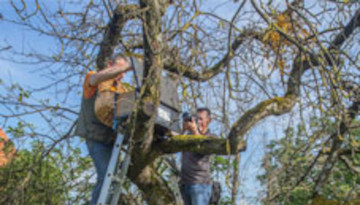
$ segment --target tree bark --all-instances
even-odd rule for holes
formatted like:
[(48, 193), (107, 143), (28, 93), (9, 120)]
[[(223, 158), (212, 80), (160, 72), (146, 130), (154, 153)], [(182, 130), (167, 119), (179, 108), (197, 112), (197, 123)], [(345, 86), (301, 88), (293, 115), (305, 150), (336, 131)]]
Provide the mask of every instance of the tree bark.
[(125, 5), (118, 4), (111, 19), (106, 28), (105, 32), (104, 37), (100, 45), (100, 50), (97, 56), (96, 62), (98, 71), (105, 68), (107, 60), (111, 57), (113, 53), (116, 46), (118, 46), (118, 43), (121, 38), (121, 32), (124, 26), (128, 20), (135, 18), (138, 14), (138, 5), (129, 5), (123, 6)]
[[(132, 153), (132, 165), (129, 169), (128, 175), (133, 182), (137, 185), (139, 189), (143, 191), (145, 199), (149, 205), (169, 205), (175, 203), (175, 197), (164, 179), (155, 172), (150, 166), (153, 161), (159, 154), (156, 150), (152, 149), (155, 117), (160, 98), (160, 87), (161, 73), (163, 68), (162, 55), (163, 46), (161, 28), (161, 20), (164, 4), (158, 0), (141, 0), (140, 7), (145, 10), (143, 17), (143, 22), (144, 60), (144, 80), (137, 102), (136, 100), (135, 109), (131, 116), (128, 130), (130, 138), (130, 142), (133, 146)], [(150, 102), (154, 106), (152, 113), (145, 113), (145, 104)]]
[(144, 197), (149, 205), (174, 205), (175, 203), (175, 197), (169, 186), (167, 185), (166, 181), (149, 166), (146, 166), (136, 177), (131, 179), (138, 187), (144, 194)]

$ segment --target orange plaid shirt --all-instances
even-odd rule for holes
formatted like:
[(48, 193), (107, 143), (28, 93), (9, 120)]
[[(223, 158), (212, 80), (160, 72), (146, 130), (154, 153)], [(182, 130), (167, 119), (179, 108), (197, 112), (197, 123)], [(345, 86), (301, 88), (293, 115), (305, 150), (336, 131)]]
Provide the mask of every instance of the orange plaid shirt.
[(133, 89), (126, 88), (122, 83), (118, 83), (115, 87), (114, 83), (114, 79), (111, 79), (103, 82), (96, 86), (92, 86), (89, 84), (90, 76), (96, 73), (95, 71), (90, 71), (86, 76), (84, 81), (83, 88), (83, 92), (85, 99), (89, 99), (94, 96), (97, 90), (99, 90), (99, 92), (107, 90), (115, 92), (120, 94), (128, 91)]
[(89, 98), (93, 97), (97, 90), (97, 86), (90, 86), (89, 82), (90, 76), (96, 73), (95, 71), (91, 71), (86, 75), (85, 80), (83, 86), (83, 91), (84, 97), (87, 99), (91, 99)]

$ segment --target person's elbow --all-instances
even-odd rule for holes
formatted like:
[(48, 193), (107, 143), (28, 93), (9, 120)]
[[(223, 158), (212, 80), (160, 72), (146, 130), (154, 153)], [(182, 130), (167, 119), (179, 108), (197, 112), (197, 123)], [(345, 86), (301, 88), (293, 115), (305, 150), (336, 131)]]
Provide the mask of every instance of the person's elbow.
[(89, 85), (92, 86), (96, 86), (100, 83), (99, 80), (99, 76), (96, 74), (94, 74), (90, 76), (89, 79)]

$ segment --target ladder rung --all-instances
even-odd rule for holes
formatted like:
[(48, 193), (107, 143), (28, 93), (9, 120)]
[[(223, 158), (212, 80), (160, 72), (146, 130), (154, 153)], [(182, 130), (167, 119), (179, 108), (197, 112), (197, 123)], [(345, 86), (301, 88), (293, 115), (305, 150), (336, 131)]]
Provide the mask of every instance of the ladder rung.
[(113, 175), (112, 180), (118, 183), (121, 182), (121, 178), (117, 177), (118, 176), (114, 176)]
[(113, 181), (116, 182), (120, 182), (121, 180), (121, 178), (117, 176), (110, 173), (109, 174), (108, 172), (107, 177), (109, 177), (113, 183)]

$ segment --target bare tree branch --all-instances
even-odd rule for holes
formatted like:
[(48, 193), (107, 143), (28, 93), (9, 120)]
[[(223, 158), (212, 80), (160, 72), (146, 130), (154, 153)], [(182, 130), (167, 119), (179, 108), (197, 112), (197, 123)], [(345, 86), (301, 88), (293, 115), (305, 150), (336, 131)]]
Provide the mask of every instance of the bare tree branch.
[(257, 39), (261, 39), (261, 35), (259, 32), (247, 29), (245, 29), (242, 33), (238, 35), (236, 39), (232, 42), (230, 51), (225, 54), (214, 66), (201, 73), (188, 66), (184, 63), (180, 61), (180, 57), (174, 58), (174, 56), (170, 56), (164, 59), (164, 69), (178, 74), (191, 79), (202, 82), (206, 81), (212, 78), (218, 74), (223, 71), (233, 57), (235, 52), (245, 41), (253, 38)]
[(135, 18), (139, 16), (140, 11), (138, 5), (127, 5), (125, 6), (120, 3), (117, 6), (111, 19), (107, 26), (104, 36), (100, 46), (100, 50), (97, 56), (96, 64), (99, 70), (103, 69), (106, 65), (106, 60), (112, 55), (115, 48), (118, 44), (121, 38), (121, 32), (123, 28), (127, 21)]

